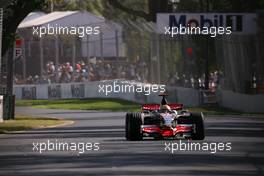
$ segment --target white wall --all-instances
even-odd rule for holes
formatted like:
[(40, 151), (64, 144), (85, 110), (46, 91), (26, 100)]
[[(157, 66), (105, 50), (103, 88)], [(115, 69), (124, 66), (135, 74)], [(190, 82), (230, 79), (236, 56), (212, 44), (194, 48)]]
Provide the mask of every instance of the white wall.
[(224, 107), (230, 108), (241, 111), (246, 112), (264, 112), (264, 94), (251, 95), (245, 94), (236, 93), (232, 91), (223, 91), (225, 90), (221, 91), (221, 100), (220, 105)]
[[(161, 99), (158, 95), (160, 93), (152, 93), (149, 95), (144, 95), (144, 93), (129, 92), (117, 93), (115, 92), (109, 93), (106, 96), (105, 93), (99, 92), (99, 85), (105, 84), (106, 85), (112, 85), (113, 81), (107, 81), (103, 82), (95, 81), (93, 82), (78, 83), (58, 84), (54, 84), (50, 85), (46, 84), (40, 85), (18, 85), (14, 86), (14, 92), (16, 96), (16, 99), (52, 99), (83, 98), (116, 98), (128, 100), (141, 103), (160, 103)], [(169, 91), (170, 96), (169, 97), (169, 102), (174, 103), (182, 103), (186, 106), (199, 106), (199, 92), (195, 89), (175, 87), (166, 87)], [(131, 83), (125, 83), (128, 84), (133, 84)]]
[(3, 122), (3, 97), (4, 99), (3, 95), (0, 95), (0, 122)]
[[(56, 99), (79, 98), (116, 98), (128, 100), (141, 103), (160, 103), (161, 99), (158, 95), (160, 93), (152, 93), (148, 96), (143, 93), (128, 92), (124, 93), (116, 93), (112, 92), (107, 95), (105, 93), (99, 92), (99, 85), (106, 84), (112, 85), (113, 81), (107, 81), (103, 82), (95, 81), (94, 82), (76, 83), (61, 84), (43, 85), (18, 85), (14, 86), (14, 92), (16, 96), (16, 99)], [(246, 112), (264, 112), (264, 94), (254, 95), (241, 94), (223, 90), (219, 95), (220, 100), (219, 105), (225, 107)], [(169, 94), (168, 101), (171, 103), (182, 103), (186, 106), (192, 107), (193, 106), (199, 106), (201, 101), (200, 100), (200, 94), (198, 90), (190, 88), (176, 87), (165, 87)]]

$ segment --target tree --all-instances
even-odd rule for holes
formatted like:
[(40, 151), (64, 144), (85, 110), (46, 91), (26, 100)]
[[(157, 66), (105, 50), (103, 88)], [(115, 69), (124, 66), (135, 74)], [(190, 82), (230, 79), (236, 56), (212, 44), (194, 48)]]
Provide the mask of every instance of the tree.
[(4, 9), (3, 26), (2, 48), (3, 64), (2, 63), (1, 68), (6, 71), (1, 72), (0, 79), (1, 82), (0, 87), (2, 92), (2, 86), (5, 87), (6, 91), (0, 93), (5, 94), (4, 99), (4, 119), (14, 119), (14, 108), (13, 85), (13, 50), (12, 50), (17, 28), (21, 21), (31, 12), (41, 8), (45, 5), (45, 1), (41, 0), (26, 1), (22, 0), (13, 0), (11, 1), (0, 1), (0, 7)]
[(33, 0), (29, 1), (21, 0), (13, 0), (9, 1), (3, 1), (0, 3), (0, 7), (4, 9), (3, 29), (2, 54), (4, 56), (9, 48), (12, 47), (16, 32), (17, 27), (20, 23), (29, 13), (33, 11), (40, 10), (46, 5), (46, 1), (42, 0)]
[(156, 14), (158, 13), (162, 13), (171, 12), (172, 10), (172, 9), (168, 2), (170, 1), (168, 0), (147, 0), (145, 1), (148, 8), (147, 10), (139, 10), (135, 8), (130, 8), (130, 7), (125, 5), (119, 1), (117, 0), (107, 0), (109, 4), (115, 8), (119, 9), (131, 15), (143, 18), (147, 21), (151, 21), (156, 22)]
[[(254, 12), (258, 9), (264, 8), (264, 1), (254, 0), (248, 1), (250, 0), (220, 0), (222, 1), (216, 0), (181, 0), (178, 5), (177, 12), (193, 12), (191, 13), (200, 12), (205, 12), (208, 4), (209, 8), (211, 12)], [(108, 4), (115, 8), (133, 16), (143, 18), (148, 21), (156, 22), (156, 17), (157, 13), (172, 13), (172, 3), (170, 3), (170, 0), (135, 0), (132, 2), (139, 3), (145, 3), (146, 9), (144, 10), (139, 10), (133, 6), (129, 6), (130, 0), (120, 1), (122, 0), (107, 0)]]

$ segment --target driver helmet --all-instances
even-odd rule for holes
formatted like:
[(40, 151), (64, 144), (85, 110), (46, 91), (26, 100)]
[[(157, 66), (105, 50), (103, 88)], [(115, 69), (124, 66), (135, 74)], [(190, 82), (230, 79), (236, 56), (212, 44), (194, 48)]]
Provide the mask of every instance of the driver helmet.
[(160, 109), (162, 110), (166, 110), (171, 111), (171, 109), (169, 105), (161, 105)]

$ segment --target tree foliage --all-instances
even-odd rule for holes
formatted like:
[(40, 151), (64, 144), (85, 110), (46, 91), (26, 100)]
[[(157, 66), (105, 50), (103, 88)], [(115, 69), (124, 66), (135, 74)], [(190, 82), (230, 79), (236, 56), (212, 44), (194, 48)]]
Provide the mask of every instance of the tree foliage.
[[(123, 19), (132, 19), (141, 18), (149, 21), (156, 22), (156, 17), (157, 13), (169, 13), (173, 11), (173, 6), (170, 0), (96, 0), (26, 0), (12, 0), (8, 1), (0, 0), (0, 7), (4, 8), (3, 44), (3, 55), (12, 42), (18, 25), (30, 12), (40, 10), (48, 12), (54, 11), (75, 10), (86, 10), (97, 15), (102, 16), (110, 20)], [(256, 10), (264, 8), (264, 0), (216, 0), (181, 0), (177, 6), (176, 12), (204, 12), (208, 10), (216, 12), (255, 12)]]
[(0, 5), (4, 10), (3, 28), (2, 55), (4, 55), (10, 46), (12, 46), (15, 36), (16, 30), (21, 21), (31, 12), (33, 11), (40, 10), (46, 5), (46, 2), (42, 0), (34, 0), (30, 1), (20, 0), (12, 0), (10, 1), (1, 1)]

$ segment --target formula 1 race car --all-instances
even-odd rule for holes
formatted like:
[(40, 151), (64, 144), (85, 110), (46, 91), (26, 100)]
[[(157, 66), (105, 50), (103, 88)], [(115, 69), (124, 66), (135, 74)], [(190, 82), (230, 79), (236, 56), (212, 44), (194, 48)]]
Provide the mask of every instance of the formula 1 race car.
[(183, 104), (168, 104), (166, 98), (167, 94), (161, 94), (162, 98), (161, 105), (157, 104), (146, 104), (142, 105), (140, 113), (127, 113), (125, 121), (125, 131), (127, 140), (141, 140), (145, 137), (154, 137), (154, 139), (172, 138), (183, 139), (203, 140), (205, 137), (204, 128), (203, 113), (193, 113), (183, 109)]

